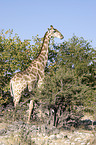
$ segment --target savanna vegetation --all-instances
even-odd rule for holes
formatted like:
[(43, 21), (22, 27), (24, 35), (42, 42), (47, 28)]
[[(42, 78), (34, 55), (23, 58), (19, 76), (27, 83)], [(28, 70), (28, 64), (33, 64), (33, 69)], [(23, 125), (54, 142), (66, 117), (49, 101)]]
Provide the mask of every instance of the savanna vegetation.
[[(67, 41), (65, 41), (61, 44), (55, 44), (54, 40), (52, 38), (52, 40), (49, 47), (49, 54), (47, 66), (46, 65), (45, 71), (44, 88), (43, 86), (42, 90), (40, 94), (36, 88), (33, 92), (30, 93), (35, 96), (37, 101), (44, 105), (48, 107), (49, 110), (53, 110), (53, 114), (54, 118), (53, 123), (56, 127), (59, 124), (64, 125), (62, 126), (66, 125), (66, 122), (74, 124), (74, 120), (75, 120), (75, 125), (84, 112), (89, 112), (94, 116), (96, 116), (95, 111), (96, 113), (96, 49), (92, 48), (91, 44), (82, 37), (78, 38), (74, 34), (73, 37)], [(17, 71), (22, 71), (27, 68), (33, 59), (35, 59), (38, 54), (39, 54), (43, 39), (38, 37), (38, 34), (36, 37), (32, 37), (32, 39), (34, 43), (32, 45), (30, 40), (26, 40), (22, 41), (21, 40), (17, 34), (13, 35), (13, 31), (8, 29), (5, 33), (3, 29), (0, 34), (0, 90), (0, 106), (6, 107), (11, 101), (12, 103), (12, 98), (10, 94), (10, 88), (9, 84), (10, 80)]]

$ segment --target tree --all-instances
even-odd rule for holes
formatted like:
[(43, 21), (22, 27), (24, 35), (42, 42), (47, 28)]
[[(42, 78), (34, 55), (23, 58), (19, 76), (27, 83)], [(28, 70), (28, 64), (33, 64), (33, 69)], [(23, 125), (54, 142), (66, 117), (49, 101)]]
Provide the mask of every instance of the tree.
[[(94, 104), (96, 101), (96, 50), (91, 47), (90, 43), (83, 38), (79, 38), (75, 36), (73, 36), (69, 41), (65, 41), (61, 44), (54, 44), (54, 40), (53, 39), (49, 47), (49, 53), (48, 62), (45, 71), (45, 81), (44, 86), (42, 89), (41, 94), (35, 89), (30, 93), (36, 95), (37, 100), (43, 100), (44, 103), (50, 106), (49, 108), (53, 107), (55, 113), (54, 118), (55, 118), (54, 125), (62, 123), (62, 124), (66, 124), (66, 121), (70, 122), (74, 122), (74, 119), (79, 119), (78, 116), (79, 115), (81, 110), (89, 111), (93, 113), (94, 113), (96, 108)], [(29, 40), (25, 40), (22, 42), (17, 34), (16, 33), (14, 37), (13, 35), (13, 31), (8, 30), (4, 34), (4, 31), (1, 32), (0, 37), (0, 42), (1, 62), (0, 66), (1, 72), (0, 76), (1, 82), (0, 86), (1, 90), (0, 104), (1, 103), (2, 104), (6, 103), (7, 105), (10, 100), (10, 93), (8, 96), (9, 86), (9, 82), (15, 72), (20, 71), (22, 71), (28, 67), (30, 63), (33, 59), (37, 57), (40, 52), (40, 49), (42, 45), (42, 40), (44, 39), (37, 37), (39, 36), (33, 37), (33, 41), (34, 43), (35, 44), (31, 45)]]

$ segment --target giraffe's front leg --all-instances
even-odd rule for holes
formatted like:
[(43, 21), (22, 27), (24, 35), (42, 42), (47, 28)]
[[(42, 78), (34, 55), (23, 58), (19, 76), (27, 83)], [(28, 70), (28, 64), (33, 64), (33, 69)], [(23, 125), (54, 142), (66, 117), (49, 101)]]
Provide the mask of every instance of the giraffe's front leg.
[(41, 90), (44, 86), (44, 78), (40, 78), (38, 82), (38, 88)]
[[(28, 119), (27, 123), (31, 122), (30, 121), (32, 110), (34, 110), (34, 99), (32, 100), (30, 100), (29, 108), (28, 113)], [(33, 88), (32, 83), (28, 82), (28, 88), (29, 92), (31, 92)], [(34, 83), (33, 84), (34, 86)]]

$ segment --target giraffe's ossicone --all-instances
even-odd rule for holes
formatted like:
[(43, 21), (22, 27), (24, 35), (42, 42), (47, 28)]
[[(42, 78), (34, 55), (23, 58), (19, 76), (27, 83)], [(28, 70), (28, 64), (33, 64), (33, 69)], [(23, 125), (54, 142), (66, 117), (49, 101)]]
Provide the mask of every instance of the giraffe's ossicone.
[(14, 105), (16, 109), (16, 105), (19, 103), (21, 96), (22, 91), (24, 91), (24, 90), (28, 85), (28, 90), (31, 91), (32, 91), (32, 89), (36, 86), (36, 82), (39, 89), (42, 85), (43, 80), (44, 76), (44, 71), (48, 58), (48, 51), (49, 41), (51, 37), (56, 37), (62, 39), (63, 39), (63, 35), (56, 29), (55, 30), (51, 24), (51, 28), (49, 29), (48, 30), (45, 34), (43, 39), (43, 43), (41, 49), (41, 51), (37, 58), (33, 60), (29, 67), (24, 71), (16, 73), (14, 77), (11, 79), (10, 84), (10, 88), (11, 94), (13, 97)]

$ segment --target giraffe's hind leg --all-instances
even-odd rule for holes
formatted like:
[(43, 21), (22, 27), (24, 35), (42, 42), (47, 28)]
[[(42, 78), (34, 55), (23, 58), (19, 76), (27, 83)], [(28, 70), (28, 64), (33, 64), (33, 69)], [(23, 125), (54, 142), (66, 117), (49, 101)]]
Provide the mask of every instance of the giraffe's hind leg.
[(13, 121), (17, 120), (16, 119), (16, 110), (17, 112), (16, 107), (13, 112)]
[(29, 106), (29, 111), (28, 109), (29, 112), (28, 119), (27, 123), (31, 122), (30, 121), (32, 111), (34, 108), (34, 102), (35, 101), (31, 100)]
[(16, 119), (16, 114), (17, 110), (18, 106), (17, 108), (20, 98), (21, 98), (21, 93), (15, 93), (14, 98), (13, 100), (15, 109), (14, 108), (13, 117), (14, 122)]

